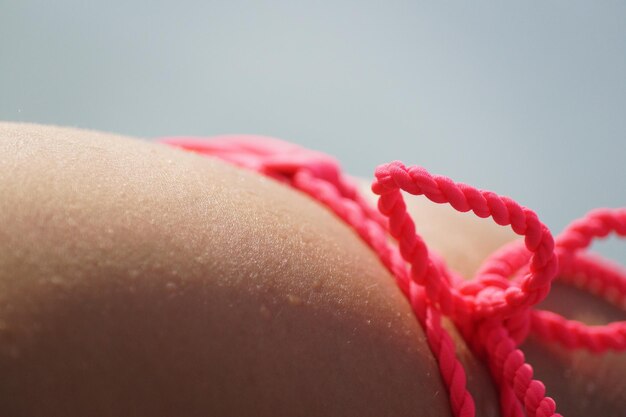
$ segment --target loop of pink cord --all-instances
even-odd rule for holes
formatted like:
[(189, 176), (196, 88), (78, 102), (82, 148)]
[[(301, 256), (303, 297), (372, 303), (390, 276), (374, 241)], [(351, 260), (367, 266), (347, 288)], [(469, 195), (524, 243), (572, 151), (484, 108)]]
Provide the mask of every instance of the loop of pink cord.
[[(326, 206), (352, 227), (373, 250), (392, 274), (411, 305), (426, 333), (429, 346), (437, 360), (442, 378), (448, 389), (452, 411), (455, 416), (475, 416), (474, 402), (466, 387), (466, 374), (456, 355), (453, 340), (441, 324), (442, 315), (450, 318), (474, 351), (486, 361), (500, 391), (502, 416), (558, 416), (555, 402), (547, 396), (545, 386), (533, 378), (533, 370), (518, 347), (530, 331), (543, 338), (559, 342), (569, 348), (585, 348), (597, 353), (608, 349), (626, 350), (626, 321), (600, 326), (588, 326), (553, 313), (530, 308), (546, 297), (554, 278), (575, 280), (575, 284), (622, 306), (626, 298), (626, 271), (602, 259), (582, 252), (594, 238), (603, 238), (611, 232), (626, 237), (626, 209), (600, 209), (573, 223), (554, 241), (550, 230), (541, 223), (535, 213), (509, 198), (454, 182), (446, 177), (432, 175), (420, 167), (406, 167), (398, 161), (377, 167), (372, 191), (379, 196), (378, 211), (373, 209), (359, 193), (355, 184), (341, 172), (338, 163), (329, 156), (272, 138), (240, 135), (207, 139), (186, 137), (164, 139), (164, 143), (204, 155), (218, 158), (276, 179), (306, 193)], [(516, 242), (497, 251), (487, 259), (472, 281), (464, 281), (455, 276), (438, 256), (431, 252), (417, 232), (404, 202), (402, 191), (415, 195), (423, 195), (435, 203), (447, 203), (460, 212), (471, 211), (479, 217), (488, 218), (524, 237), (524, 245)], [(395, 238), (397, 247), (388, 242), (388, 234)]]

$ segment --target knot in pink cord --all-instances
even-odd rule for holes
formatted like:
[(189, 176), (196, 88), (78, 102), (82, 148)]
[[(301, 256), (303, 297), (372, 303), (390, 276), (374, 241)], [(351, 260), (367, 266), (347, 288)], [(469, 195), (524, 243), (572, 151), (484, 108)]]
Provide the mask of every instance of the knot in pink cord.
[[(350, 226), (372, 249), (391, 273), (412, 307), (426, 333), (428, 344), (439, 365), (440, 373), (449, 391), (451, 408), (455, 416), (471, 417), (475, 415), (474, 401), (467, 389), (465, 371), (456, 356), (454, 342), (441, 323), (442, 314), (452, 319), (470, 347), (487, 362), (500, 391), (501, 411), (504, 416), (558, 416), (555, 402), (547, 396), (545, 385), (533, 378), (533, 370), (518, 347), (530, 330), (542, 338), (557, 341), (570, 348), (587, 348), (595, 353), (610, 349), (626, 350), (626, 321), (593, 327), (563, 318), (557, 314), (531, 308), (547, 296), (554, 277), (574, 283), (620, 305), (626, 304), (626, 271), (606, 261), (582, 252), (594, 238), (607, 236), (611, 231), (626, 237), (626, 209), (600, 209), (573, 223), (557, 239), (556, 245), (551, 233), (532, 210), (521, 206), (510, 198), (474, 188), (442, 176), (432, 175), (422, 167), (406, 167), (398, 160), (376, 168), (372, 191), (379, 196), (377, 211), (360, 194), (356, 185), (340, 171), (338, 163), (332, 157), (272, 138), (249, 136), (226, 136), (208, 140), (196, 138), (169, 138), (165, 143), (207, 156), (216, 157), (287, 183), (325, 205)], [(497, 225), (508, 226), (525, 240), (503, 247), (488, 258), (472, 280), (464, 281), (448, 268), (440, 257), (429, 251), (408, 212), (402, 192), (424, 196), (436, 203), (449, 205), (461, 212), (471, 211), (480, 218), (491, 218)], [(388, 235), (396, 239), (397, 246), (389, 242)]]
[[(605, 238), (612, 232), (622, 237), (626, 236), (626, 209), (596, 209), (580, 219), (573, 222), (557, 237), (556, 246), (559, 262), (558, 278), (593, 293), (609, 302), (621, 307), (625, 305), (626, 297), (626, 271), (610, 262), (599, 257), (583, 252), (597, 238)], [(590, 326), (578, 321), (568, 319), (555, 313), (541, 310), (533, 310), (531, 318), (533, 332), (545, 339), (558, 342), (569, 348), (584, 348), (594, 352), (602, 352), (609, 349), (618, 350), (626, 350), (626, 321), (616, 322), (598, 326)], [(491, 256), (483, 265), (483, 270), (498, 269), (508, 275), (519, 274), (520, 269), (526, 266), (529, 255), (520, 245), (512, 244)]]
[[(407, 167), (396, 161), (378, 167), (375, 173), (376, 179), (372, 186), (373, 192), (379, 195), (379, 211), (389, 219), (389, 231), (397, 241), (404, 259), (411, 265), (413, 278), (421, 285), (426, 286), (431, 300), (442, 307), (442, 312), (460, 320), (467, 320), (467, 314), (473, 314), (473, 320), (486, 317), (506, 319), (517, 314), (524, 314), (525, 310), (543, 299), (548, 294), (551, 282), (557, 272), (557, 261), (554, 251), (554, 242), (550, 231), (538, 219), (535, 213), (506, 197), (501, 197), (491, 192), (479, 190), (465, 184), (456, 183), (446, 177), (432, 175), (420, 167)], [(442, 204), (447, 203), (460, 212), (472, 211), (481, 218), (491, 217), (498, 225), (510, 225), (513, 231), (525, 237), (526, 248), (533, 253), (529, 273), (518, 286), (511, 284), (506, 275), (495, 269), (484, 271), (471, 282), (462, 284), (455, 289), (433, 269), (425, 268), (428, 251), (425, 245), (418, 239), (413, 221), (407, 210), (401, 191), (416, 195), (423, 195), (433, 202)]]

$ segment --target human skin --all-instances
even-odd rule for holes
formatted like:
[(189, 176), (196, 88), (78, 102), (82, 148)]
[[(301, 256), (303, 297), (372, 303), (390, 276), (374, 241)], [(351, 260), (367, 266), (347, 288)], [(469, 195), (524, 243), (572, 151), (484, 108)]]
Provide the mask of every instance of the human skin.
[[(450, 416), (447, 394), (421, 329), (391, 276), (352, 231), (317, 202), (274, 181), (220, 162), (159, 145), (103, 133), (56, 127), (0, 123), (0, 416), (244, 416)], [(625, 354), (609, 354), (588, 358), (530, 340), (526, 344), (539, 375), (545, 368), (561, 410), (572, 403), (570, 416), (583, 415), (585, 394), (591, 404), (611, 393), (604, 412), (615, 412), (626, 391), (616, 376), (626, 375)], [(512, 237), (506, 230), (417, 201), (410, 203), (418, 225), (428, 242), (456, 269), (468, 275), (486, 254)], [(457, 347), (469, 373), (469, 388), (477, 400), (477, 415), (498, 415), (497, 395), (484, 367), (457, 337)], [(616, 311), (595, 309), (595, 319), (603, 320)], [(577, 307), (559, 300), (555, 290), (554, 309)], [(590, 377), (596, 384), (588, 394)]]

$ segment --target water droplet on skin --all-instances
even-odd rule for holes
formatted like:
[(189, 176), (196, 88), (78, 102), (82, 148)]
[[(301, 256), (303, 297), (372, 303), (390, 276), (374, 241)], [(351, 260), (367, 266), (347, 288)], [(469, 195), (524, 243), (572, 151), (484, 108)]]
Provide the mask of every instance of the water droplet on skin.
[(261, 305), (259, 312), (262, 317), (267, 320), (271, 319), (271, 313), (269, 309), (264, 305)]
[(371, 324), (371, 320), (369, 318), (367, 321), (366, 319), (366, 324), (369, 325)]
[(290, 294), (288, 294), (287, 297), (288, 301), (291, 305), (296, 306), (300, 305), (304, 302), (303, 301), (300, 297)]

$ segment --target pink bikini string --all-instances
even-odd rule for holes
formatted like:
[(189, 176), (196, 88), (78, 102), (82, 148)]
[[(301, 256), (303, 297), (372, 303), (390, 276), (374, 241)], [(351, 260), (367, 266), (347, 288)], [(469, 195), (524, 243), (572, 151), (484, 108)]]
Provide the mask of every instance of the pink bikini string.
[[(574, 222), (554, 241), (551, 233), (532, 210), (521, 206), (509, 198), (453, 181), (447, 177), (432, 175), (422, 167), (406, 167), (398, 161), (378, 166), (371, 190), (379, 197), (377, 211), (359, 193), (355, 184), (341, 171), (337, 162), (327, 155), (271, 138), (252, 136), (227, 136), (209, 139), (186, 137), (164, 139), (166, 144), (211, 157), (216, 157), (273, 178), (305, 193), (325, 205), (354, 229), (379, 257), (409, 301), (427, 336), (429, 347), (437, 360), (442, 378), (448, 390), (454, 416), (475, 417), (474, 402), (466, 387), (466, 374), (456, 355), (453, 341), (441, 324), (442, 314), (451, 319), (473, 351), (487, 363), (500, 391), (500, 406), (503, 417), (558, 416), (554, 399), (547, 397), (544, 384), (533, 378), (533, 370), (518, 347), (530, 332), (542, 338), (560, 343), (569, 348), (584, 348), (594, 352), (626, 349), (626, 321), (600, 326), (590, 326), (550, 312), (531, 308), (545, 298), (554, 277), (592, 292), (623, 308), (626, 301), (626, 271), (603, 259), (583, 252), (595, 238), (603, 238), (612, 232), (626, 237), (626, 209), (599, 209)], [(414, 195), (423, 195), (435, 203), (446, 204), (461, 212), (471, 211), (480, 218), (490, 218), (499, 225), (508, 226), (525, 240), (507, 245), (488, 258), (472, 280), (465, 281), (448, 269), (442, 259), (430, 251), (418, 233), (406, 207), (402, 191)], [(389, 243), (389, 234), (398, 244)]]

